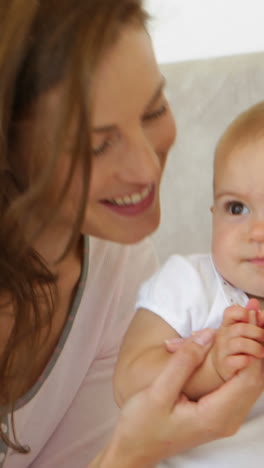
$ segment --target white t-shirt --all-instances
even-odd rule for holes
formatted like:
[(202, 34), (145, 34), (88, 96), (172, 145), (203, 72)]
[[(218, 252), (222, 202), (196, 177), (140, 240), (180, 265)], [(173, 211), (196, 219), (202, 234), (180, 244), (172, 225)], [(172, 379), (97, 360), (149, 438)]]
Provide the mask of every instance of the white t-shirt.
[[(16, 453), (9, 449), (1, 442), (0, 451), (0, 466), (6, 468), (86, 468), (89, 463), (105, 444), (118, 415), (118, 410), (113, 400), (112, 387), (113, 368), (122, 337), (133, 315), (136, 294), (140, 284), (154, 272), (157, 266), (155, 254), (149, 241), (144, 241), (134, 246), (125, 246), (92, 238), (89, 245), (86, 239), (86, 252), (82, 275), (67, 323), (57, 347), (41, 378), (34, 386), (18, 403), (15, 413), (15, 424), (18, 441), (30, 447), (31, 451), (26, 455)], [(10, 417), (3, 426), (3, 430), (11, 432), (10, 425)]]
[[(184, 257), (174, 255), (169, 258), (163, 267), (159, 270), (141, 287), (138, 297), (136, 307), (149, 309), (162, 318), (182, 336), (187, 337), (194, 331), (209, 327), (218, 328), (222, 321), (224, 309), (233, 304), (247, 305), (248, 297), (244, 292), (235, 288), (225, 281), (217, 272), (210, 255), (195, 255)], [(236, 467), (245, 468), (263, 466), (264, 454), (264, 397), (261, 396), (251, 411), (243, 426), (235, 436), (206, 444), (160, 463), (157, 467), (194, 468), (232, 468)], [(228, 426), (228, 419), (225, 424)]]

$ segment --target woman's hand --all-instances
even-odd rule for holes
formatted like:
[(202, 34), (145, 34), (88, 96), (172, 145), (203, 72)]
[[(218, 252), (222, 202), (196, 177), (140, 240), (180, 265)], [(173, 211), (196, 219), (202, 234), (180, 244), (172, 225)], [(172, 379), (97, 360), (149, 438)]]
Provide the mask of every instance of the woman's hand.
[(234, 434), (238, 429), (264, 388), (264, 374), (262, 361), (256, 361), (249, 367), (243, 370), (220, 388), (196, 402), (189, 401), (182, 393), (182, 389), (192, 374), (203, 361), (212, 344), (214, 336), (213, 331), (205, 330), (176, 345), (177, 352), (152, 385), (132, 397), (122, 409), (120, 421), (108, 447), (91, 467), (110, 468), (150, 468), (163, 459), (199, 445), (216, 439)]

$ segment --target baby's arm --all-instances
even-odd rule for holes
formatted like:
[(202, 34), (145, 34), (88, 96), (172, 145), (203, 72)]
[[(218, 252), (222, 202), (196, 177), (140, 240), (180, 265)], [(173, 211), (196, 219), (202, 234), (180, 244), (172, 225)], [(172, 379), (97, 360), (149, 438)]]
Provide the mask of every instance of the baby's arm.
[(173, 356), (165, 350), (164, 339), (176, 338), (179, 336), (172, 327), (169, 326), (165, 321), (155, 314), (145, 309), (139, 309), (131, 323), (126, 334), (121, 347), (114, 375), (114, 390), (117, 403), (121, 406), (135, 393), (145, 388), (152, 383), (155, 378), (161, 371), (164, 367), (166, 363)]
[[(204, 363), (192, 376), (185, 388), (185, 392), (189, 398), (195, 399), (217, 388), (226, 380), (232, 377), (236, 372), (249, 365), (253, 356), (257, 358), (264, 357), (263, 348), (261, 344), (264, 340), (264, 330), (252, 323), (247, 323), (250, 319), (250, 312), (239, 306), (234, 306), (226, 309), (222, 325), (217, 332), (215, 342)], [(128, 398), (138, 391), (148, 386), (161, 371), (166, 363), (171, 357), (164, 347), (164, 340), (180, 337), (165, 321), (155, 314), (145, 309), (140, 309), (131, 324), (122, 345), (115, 373), (114, 386), (117, 403), (122, 406)]]

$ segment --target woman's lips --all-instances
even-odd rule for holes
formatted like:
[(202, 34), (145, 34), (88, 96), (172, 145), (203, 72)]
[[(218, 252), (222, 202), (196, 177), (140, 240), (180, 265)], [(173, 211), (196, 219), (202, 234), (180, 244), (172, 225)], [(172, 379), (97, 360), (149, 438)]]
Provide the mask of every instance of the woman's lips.
[(155, 188), (154, 185), (148, 196), (143, 200), (138, 203), (134, 204), (124, 205), (121, 206), (110, 202), (111, 201), (102, 201), (101, 203), (108, 208), (117, 214), (125, 216), (134, 216), (139, 215), (143, 213), (148, 209), (150, 208), (153, 203), (155, 196)]

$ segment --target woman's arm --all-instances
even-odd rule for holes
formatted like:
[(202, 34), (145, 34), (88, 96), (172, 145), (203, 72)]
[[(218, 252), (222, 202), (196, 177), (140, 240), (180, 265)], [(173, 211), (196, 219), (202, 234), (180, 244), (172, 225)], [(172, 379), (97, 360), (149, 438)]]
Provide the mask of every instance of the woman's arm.
[[(236, 432), (247, 415), (252, 406), (263, 391), (264, 379), (262, 362), (258, 359), (249, 367), (243, 370), (216, 391), (202, 398), (197, 402), (192, 402), (182, 395), (182, 389), (195, 370), (201, 365), (211, 345), (210, 340), (210, 332), (206, 331), (198, 334), (193, 338), (182, 343), (160, 374), (149, 387), (135, 394), (123, 407), (118, 425), (106, 450), (88, 468), (152, 468), (161, 460), (204, 443), (223, 437), (232, 435)], [(202, 346), (203, 340), (206, 344)]]
[[(168, 440), (170, 422), (167, 406), (171, 406), (171, 412), (175, 403), (178, 408), (187, 404), (182, 401), (181, 391), (183, 383), (200, 363), (204, 359), (214, 337), (213, 331), (206, 334), (203, 330), (196, 339), (200, 344), (194, 342), (186, 342), (181, 345), (177, 355), (170, 354), (171, 364), (165, 367), (158, 378), (153, 382), (152, 386), (136, 394), (127, 402), (122, 411), (120, 420), (107, 449), (92, 462), (88, 468), (151, 468), (164, 457), (169, 457), (168, 444), (170, 437), (175, 439), (175, 434), (182, 429), (183, 420), (179, 414), (171, 426), (171, 434)], [(192, 447), (194, 442), (193, 437), (190, 432), (190, 438)], [(167, 434), (163, 438), (163, 423)], [(175, 448), (174, 454), (180, 451)], [(178, 372), (175, 380), (174, 372)]]

